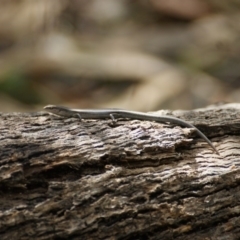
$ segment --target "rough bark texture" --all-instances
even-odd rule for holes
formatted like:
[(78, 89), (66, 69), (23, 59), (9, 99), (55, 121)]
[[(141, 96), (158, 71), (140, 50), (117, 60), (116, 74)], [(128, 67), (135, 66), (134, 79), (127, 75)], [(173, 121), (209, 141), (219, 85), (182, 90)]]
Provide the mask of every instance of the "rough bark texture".
[(0, 240), (19, 239), (162, 239), (239, 239), (240, 233), (240, 158), (240, 104), (229, 104), (193, 111), (176, 111), (167, 113), (191, 122), (209, 137), (220, 153), (220, 156), (216, 155), (204, 140), (198, 137), (193, 130), (172, 125), (138, 120), (119, 120), (115, 126), (110, 120), (89, 120), (81, 122), (77, 119), (67, 119), (57, 118), (43, 112), (23, 114), (19, 113), (0, 114), (0, 147)]

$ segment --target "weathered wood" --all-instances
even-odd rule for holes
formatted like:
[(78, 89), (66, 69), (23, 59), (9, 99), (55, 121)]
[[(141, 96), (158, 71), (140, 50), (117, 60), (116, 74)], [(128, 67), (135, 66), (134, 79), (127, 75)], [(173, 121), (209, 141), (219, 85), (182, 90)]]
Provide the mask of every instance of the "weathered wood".
[(23, 114), (19, 113), (0, 114), (0, 195), (0, 239), (158, 239), (238, 239), (240, 235), (240, 188), (239, 184), (240, 180), (240, 104), (232, 104), (192, 111), (177, 111), (168, 113), (193, 123), (209, 137), (221, 155), (216, 155), (204, 140), (200, 139), (193, 130), (171, 125), (144, 121), (119, 120), (115, 126), (110, 120), (95, 121), (91, 120), (81, 122), (77, 119), (65, 119), (53, 117), (44, 112)]

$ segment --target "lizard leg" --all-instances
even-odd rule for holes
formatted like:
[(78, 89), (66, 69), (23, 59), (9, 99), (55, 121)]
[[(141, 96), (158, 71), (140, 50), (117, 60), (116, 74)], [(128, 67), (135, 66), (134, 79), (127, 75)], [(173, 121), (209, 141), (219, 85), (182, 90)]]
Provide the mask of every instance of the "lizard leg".
[(77, 115), (80, 120), (81, 121), (82, 121), (82, 117), (81, 117), (80, 113), (77, 113)]
[(111, 117), (113, 123), (114, 125), (117, 121), (114, 117), (114, 115), (112, 114), (110, 114), (110, 119)]

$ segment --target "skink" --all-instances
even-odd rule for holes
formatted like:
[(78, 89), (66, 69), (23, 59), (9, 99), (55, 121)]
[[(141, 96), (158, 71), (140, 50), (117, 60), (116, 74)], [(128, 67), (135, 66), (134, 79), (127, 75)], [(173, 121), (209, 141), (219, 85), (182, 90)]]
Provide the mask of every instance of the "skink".
[(219, 156), (219, 153), (210, 140), (198, 129), (193, 125), (181, 119), (170, 116), (158, 116), (146, 113), (139, 112), (119, 109), (71, 109), (66, 107), (53, 105), (48, 105), (44, 107), (46, 111), (55, 115), (64, 117), (68, 118), (75, 117), (82, 119), (105, 119), (111, 117), (113, 121), (117, 118), (124, 118), (142, 120), (152, 121), (159, 122), (167, 122), (172, 123), (186, 127), (192, 128), (196, 131), (198, 135), (204, 139)]

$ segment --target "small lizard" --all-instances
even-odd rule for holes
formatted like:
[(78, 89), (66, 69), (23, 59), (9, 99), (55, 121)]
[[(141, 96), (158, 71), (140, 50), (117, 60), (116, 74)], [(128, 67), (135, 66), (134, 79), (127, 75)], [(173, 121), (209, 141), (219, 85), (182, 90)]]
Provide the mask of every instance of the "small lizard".
[(172, 123), (186, 127), (192, 128), (196, 131), (198, 135), (204, 139), (219, 156), (219, 153), (210, 140), (197, 128), (193, 125), (181, 119), (170, 116), (158, 116), (146, 113), (139, 112), (120, 109), (71, 109), (66, 107), (53, 105), (48, 105), (44, 107), (46, 111), (55, 115), (68, 118), (75, 117), (77, 117), (81, 119), (105, 119), (111, 117), (111, 118), (114, 122), (116, 118), (125, 118), (143, 120), (159, 122), (167, 122)]

